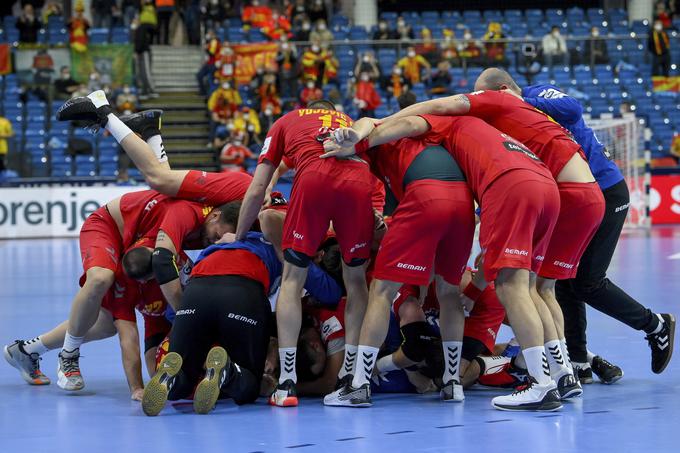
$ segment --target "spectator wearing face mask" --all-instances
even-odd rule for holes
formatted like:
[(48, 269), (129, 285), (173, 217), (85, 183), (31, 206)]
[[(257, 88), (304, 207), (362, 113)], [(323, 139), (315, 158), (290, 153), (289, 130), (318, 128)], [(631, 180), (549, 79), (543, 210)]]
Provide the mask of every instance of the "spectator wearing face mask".
[(75, 13), (68, 23), (70, 48), (77, 52), (83, 52), (87, 51), (88, 42), (89, 40), (87, 31), (90, 27), (89, 21), (83, 15), (84, 8), (82, 2), (78, 2), (75, 7)]
[(598, 27), (592, 27), (590, 37), (584, 44), (584, 63), (590, 65), (601, 64), (605, 64), (609, 63), (609, 60), (607, 48), (605, 40), (600, 37), (600, 33)]
[(324, 0), (314, 0), (310, 2), (310, 5), (307, 10), (309, 18), (312, 22), (316, 22), (320, 20), (328, 21), (328, 12), (326, 8)]
[(474, 64), (479, 63), (482, 52), (478, 42), (474, 39), (469, 29), (465, 29), (463, 36), (463, 40), (459, 43), (458, 52), (459, 57), (467, 64)]
[(488, 26), (487, 31), (483, 37), (485, 44), (484, 44), (486, 52), (487, 65), (493, 66), (494, 65), (505, 65), (506, 61), (505, 53), (506, 49), (506, 43), (501, 40), (505, 39), (501, 24), (497, 22), (491, 22)]
[(236, 71), (237, 57), (233, 49), (226, 45), (221, 48), (215, 62), (215, 77), (219, 83), (227, 81), (233, 82)]
[(271, 20), (272, 10), (267, 6), (261, 4), (260, 0), (252, 0), (249, 5), (244, 8), (241, 16), (245, 30), (249, 30), (250, 28), (254, 28), (258, 29), (263, 27)]
[(267, 133), (270, 129), (273, 124), (276, 120), (278, 116), (274, 111), (274, 106), (268, 104), (264, 104), (259, 117), (261, 129), (260, 138), (259, 136), (260, 141), (263, 141)]
[(291, 36), (291, 23), (285, 16), (280, 14), (278, 10), (274, 9), (271, 18), (266, 25), (262, 27), (262, 32), (272, 40), (279, 40), (284, 37), (287, 38)]
[(445, 59), (438, 64), (437, 69), (433, 75), (431, 79), (430, 90), (431, 94), (435, 94), (440, 95), (450, 94), (450, 88), (452, 81), (452, 77), (449, 72), (450, 64)]
[(408, 80), (403, 76), (402, 68), (398, 65), (394, 65), (391, 74), (387, 76), (383, 79), (383, 89), (389, 93), (390, 97), (394, 98), (398, 98), (410, 88), (410, 84)]
[(550, 33), (545, 35), (542, 40), (542, 45), (544, 62), (547, 66), (552, 67), (554, 63), (558, 62), (564, 65), (569, 65), (569, 52), (565, 38), (561, 35), (559, 27), (553, 26)]
[(648, 48), (652, 56), (652, 76), (663, 76), (668, 77), (670, 69), (670, 41), (668, 35), (664, 29), (661, 20), (655, 20), (651, 34), (649, 35)]
[(125, 115), (133, 113), (137, 110), (138, 102), (138, 98), (132, 91), (129, 85), (125, 84), (117, 96), (115, 102), (116, 108), (119, 114), (123, 114)]
[(459, 66), (459, 57), (458, 53), (457, 44), (455, 40), (455, 34), (453, 30), (449, 29), (444, 29), (443, 32), (444, 39), (440, 45), (441, 57), (445, 60), (449, 62), (453, 66)]
[(305, 86), (300, 94), (300, 104), (301, 108), (307, 107), (307, 104), (313, 101), (322, 99), (323, 93), (321, 89), (317, 87), (313, 80), (308, 80)]
[(281, 96), (286, 98), (295, 97), (298, 92), (298, 83), (299, 71), (298, 58), (296, 50), (289, 42), (282, 42), (279, 47), (279, 51), (276, 58), (279, 75), (278, 79)]
[(316, 23), (314, 30), (310, 33), (309, 40), (315, 42), (317, 42), (321, 45), (328, 45), (334, 38), (334, 36), (327, 27), (325, 19), (319, 19)]
[(64, 100), (68, 99), (72, 97), (73, 93), (77, 91), (80, 84), (75, 80), (71, 76), (70, 68), (66, 66), (62, 66), (60, 70), (60, 77), (54, 81), (54, 99)]
[(91, 92), (99, 90), (102, 90), (104, 87), (102, 80), (101, 74), (96, 71), (94, 71), (90, 74), (89, 79), (89, 81), (87, 87), (88, 91)]
[(362, 72), (354, 87), (353, 103), (356, 105), (359, 110), (359, 117), (374, 117), (376, 108), (381, 105), (381, 99), (368, 72)]
[(378, 23), (378, 27), (373, 34), (372, 38), (374, 41), (378, 41), (396, 39), (395, 32), (389, 28), (387, 21), (381, 19)]
[(277, 115), (281, 112), (281, 103), (278, 91), (276, 77), (275, 73), (268, 72), (263, 78), (263, 82), (257, 90), (258, 98), (260, 102), (260, 110), (262, 110), (265, 105), (272, 105)]
[(304, 20), (309, 20), (308, 12), (306, 4), (306, 0), (295, 0), (294, 4), (290, 4), (287, 8), (286, 14), (292, 19), (293, 26), (299, 28)]
[(408, 25), (403, 17), (399, 16), (397, 19), (397, 25), (395, 33), (395, 38), (404, 41), (412, 40), (415, 36), (411, 27)]
[(365, 72), (369, 74), (370, 78), (374, 81), (380, 79), (380, 71), (372, 51), (367, 51), (357, 62), (354, 69), (354, 73), (356, 77), (359, 77), (361, 73)]
[(431, 31), (427, 28), (423, 28), (421, 31), (421, 40), (423, 41), (415, 46), (415, 51), (418, 55), (422, 55), (426, 59), (430, 65), (434, 66), (440, 61), (441, 57), (437, 44), (433, 41)]
[(310, 41), (311, 28), (311, 23), (307, 17), (303, 18), (299, 27), (294, 34), (294, 41)]
[(303, 53), (301, 62), (302, 66), (302, 74), (304, 80), (311, 80), (316, 83), (321, 80), (323, 76), (324, 56), (321, 47), (317, 42), (313, 42), (313, 44)]
[(246, 172), (246, 159), (252, 159), (256, 157), (243, 143), (238, 137), (229, 136), (224, 143), (220, 152), (220, 157), (221, 171), (224, 172), (231, 171), (242, 172)]
[(38, 38), (38, 33), (42, 25), (39, 19), (37, 18), (32, 4), (28, 3), (23, 6), (22, 13), (16, 21), (16, 27), (19, 31), (19, 42), (24, 43), (36, 43)]
[(207, 94), (209, 82), (205, 79), (209, 77), (212, 78), (216, 70), (215, 63), (221, 48), (221, 44), (213, 30), (209, 30), (206, 34), (204, 47), (205, 55), (205, 60), (201, 68), (196, 75), (198, 82), (200, 93), (205, 96)]
[(220, 123), (225, 125), (232, 117), (234, 113), (242, 103), (241, 97), (238, 91), (234, 88), (230, 82), (222, 82), (218, 89), (213, 92), (208, 100), (208, 109), (211, 113), (211, 143), (215, 136), (215, 130)]
[(431, 67), (430, 63), (422, 56), (417, 54), (414, 47), (409, 47), (407, 50), (407, 55), (398, 61), (398, 65), (402, 68), (404, 76), (412, 85), (420, 82), (423, 75), (423, 71), (425, 71), (425, 78), (428, 78)]

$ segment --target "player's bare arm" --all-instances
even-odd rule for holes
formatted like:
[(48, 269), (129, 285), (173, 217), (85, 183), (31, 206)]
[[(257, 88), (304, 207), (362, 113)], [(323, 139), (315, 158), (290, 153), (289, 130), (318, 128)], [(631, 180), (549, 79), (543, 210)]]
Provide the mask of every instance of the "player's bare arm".
[(431, 114), (438, 115), (464, 115), (468, 113), (470, 109), (470, 102), (466, 94), (462, 94), (426, 101), (414, 104), (392, 115), (385, 118), (384, 121), (392, 120), (417, 115)]
[(247, 191), (240, 209), (239, 216), (239, 220), (236, 232), (236, 240), (240, 240), (244, 239), (259, 213), (262, 206), (267, 188), (272, 179), (274, 172), (276, 169), (274, 165), (268, 161), (264, 161), (257, 166), (251, 183)]
[(265, 193), (265, 197), (263, 207), (267, 207), (271, 206), (271, 193), (278, 182), (279, 178), (283, 175), (288, 172), (289, 168), (285, 164), (283, 160), (279, 165), (277, 169), (276, 169), (268, 186)]
[(132, 400), (141, 401), (144, 388), (142, 374), (142, 366), (139, 343), (139, 335), (136, 323), (125, 320), (117, 320), (113, 322), (118, 332), (123, 366), (129, 387)]

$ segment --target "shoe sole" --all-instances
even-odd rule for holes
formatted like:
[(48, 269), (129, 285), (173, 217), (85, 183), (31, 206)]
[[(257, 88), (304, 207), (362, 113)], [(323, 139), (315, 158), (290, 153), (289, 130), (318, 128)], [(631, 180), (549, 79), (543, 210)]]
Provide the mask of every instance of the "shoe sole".
[(600, 381), (602, 384), (609, 385), (613, 384), (615, 383), (624, 377), (624, 372), (621, 373), (623, 374), (616, 376), (610, 380), (605, 380), (601, 378), (600, 377)]
[(362, 408), (367, 408), (372, 406), (372, 402), (364, 403), (353, 404), (349, 403), (347, 404), (341, 403), (328, 403), (324, 402), (324, 406), (333, 407), (341, 407)]
[(283, 401), (279, 404), (272, 398), (269, 399), (269, 405), (277, 407), (297, 407), (299, 403), (298, 398), (296, 397), (288, 397)]
[(30, 385), (34, 385), (39, 386), (48, 385), (52, 382), (45, 375), (45, 381), (31, 378), (18, 364), (10, 353), (7, 344), (3, 348), (3, 354), (5, 359), (9, 364), (20, 372), (22, 379)]
[(212, 411), (219, 397), (220, 391), (220, 377), (224, 368), (228, 366), (230, 359), (225, 349), (216, 345), (208, 352), (205, 363), (206, 375), (203, 380), (199, 383), (195, 391), (193, 403), (194, 412), (198, 414), (206, 414)]
[(465, 396), (461, 399), (447, 398), (441, 392), (440, 394), (440, 399), (442, 402), (449, 403), (459, 403), (464, 401), (465, 400)]
[(669, 349), (666, 360), (660, 368), (656, 371), (652, 370), (655, 374), (661, 374), (665, 369), (670, 361), (672, 357), (674, 344), (674, 338), (676, 323), (675, 317), (671, 314), (667, 314), (670, 318), (669, 333)]
[(163, 359), (159, 365), (159, 370), (145, 387), (142, 402), (142, 408), (145, 414), (149, 416), (155, 416), (159, 414), (167, 401), (169, 390), (167, 386), (168, 379), (177, 375), (181, 369), (182, 365), (182, 357), (175, 352), (169, 352)]
[(493, 403), (492, 404), (493, 407), (499, 410), (513, 412), (527, 411), (550, 412), (559, 410), (564, 406), (559, 402), (555, 402), (544, 404), (538, 407), (528, 406), (504, 406)]
[(574, 389), (569, 391), (563, 396), (561, 396), (561, 400), (567, 400), (579, 397), (583, 394), (583, 390), (580, 388), (576, 388)]

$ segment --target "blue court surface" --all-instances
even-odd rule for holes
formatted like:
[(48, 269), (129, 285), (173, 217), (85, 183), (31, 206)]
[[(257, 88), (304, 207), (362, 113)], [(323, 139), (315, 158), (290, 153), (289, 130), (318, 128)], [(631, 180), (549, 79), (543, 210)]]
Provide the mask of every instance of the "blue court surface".
[[(90, 452), (217, 451), (236, 452), (273, 451), (434, 452), (569, 452), (573, 451), (634, 452), (680, 452), (680, 357), (676, 357), (660, 377), (651, 373), (649, 350), (643, 335), (596, 312), (589, 311), (589, 348), (624, 368), (625, 378), (611, 386), (596, 384), (586, 386), (583, 398), (555, 413), (510, 413), (493, 410), (489, 399), (499, 392), (486, 390), (467, 390), (464, 404), (440, 404), (437, 395), (377, 395), (372, 409), (325, 408), (319, 399), (303, 399), (299, 408), (271, 408), (261, 399), (256, 405), (237, 407), (232, 403), (222, 403), (208, 416), (193, 415), (191, 405), (168, 406), (157, 418), (144, 417), (139, 403), (130, 401), (116, 338), (83, 346), (81, 364), (86, 384), (84, 391), (68, 395), (53, 385), (37, 388), (23, 383), (17, 372), (3, 361), (0, 365), (0, 453), (69, 451)], [(77, 240), (0, 241), (0, 343), (36, 336), (66, 318), (81, 270)], [(609, 275), (640, 300), (658, 311), (680, 312), (680, 229), (655, 228), (650, 238), (636, 232), (622, 238)], [(41, 366), (48, 376), (55, 378), (56, 352), (47, 352)]]

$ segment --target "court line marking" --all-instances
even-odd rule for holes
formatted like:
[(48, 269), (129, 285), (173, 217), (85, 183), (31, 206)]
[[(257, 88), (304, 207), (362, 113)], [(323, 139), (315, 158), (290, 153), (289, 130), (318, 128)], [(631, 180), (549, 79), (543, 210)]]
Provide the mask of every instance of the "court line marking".
[(435, 428), (441, 429), (445, 429), (458, 427), (462, 427), (465, 425), (461, 424), (453, 424), (455, 425), (450, 425), (438, 426)]
[(364, 437), (362, 436), (356, 436), (358, 437), (353, 437), (336, 439), (335, 441), (338, 442), (350, 441), (351, 440), (364, 439)]
[(384, 434), (389, 435), (393, 435), (409, 433), (413, 433), (415, 431), (409, 430), (403, 430), (405, 431), (389, 432)]
[(291, 449), (302, 448), (316, 445), (314, 444), (308, 443), (306, 444), (302, 444), (290, 446), (288, 446), (285, 448)]

